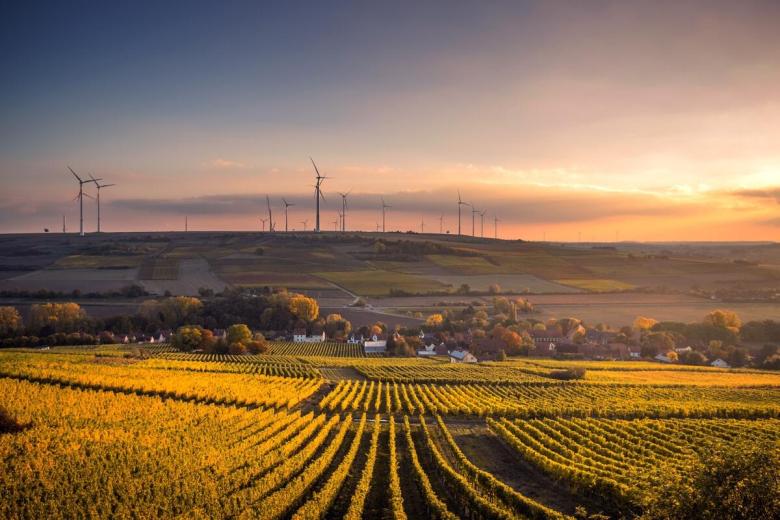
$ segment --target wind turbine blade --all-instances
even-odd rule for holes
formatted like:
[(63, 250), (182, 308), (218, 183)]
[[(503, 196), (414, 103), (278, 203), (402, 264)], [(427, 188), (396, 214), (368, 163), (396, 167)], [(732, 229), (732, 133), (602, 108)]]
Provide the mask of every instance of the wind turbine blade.
[(314, 162), (312, 157), (310, 155), (310, 159), (315, 169), (315, 171), (317, 175), (317, 177), (320, 177), (320, 174), (317, 167), (315, 162)]
[(68, 168), (70, 171), (78, 181), (83, 183), (82, 179), (78, 176), (74, 170), (69, 166), (68, 167)]

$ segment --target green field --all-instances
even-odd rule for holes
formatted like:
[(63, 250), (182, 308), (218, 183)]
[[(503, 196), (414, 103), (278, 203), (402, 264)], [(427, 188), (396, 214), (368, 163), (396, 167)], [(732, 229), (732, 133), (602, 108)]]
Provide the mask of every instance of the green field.
[(316, 274), (319, 276), (360, 295), (371, 296), (381, 296), (388, 295), (393, 288), (411, 293), (425, 293), (431, 291), (445, 291), (450, 288), (442, 283), (419, 276), (403, 273), (380, 270), (366, 270), (360, 271), (323, 272)]
[(560, 280), (556, 280), (557, 283), (593, 292), (610, 292), (634, 289), (634, 285), (616, 280), (606, 279), (562, 279)]

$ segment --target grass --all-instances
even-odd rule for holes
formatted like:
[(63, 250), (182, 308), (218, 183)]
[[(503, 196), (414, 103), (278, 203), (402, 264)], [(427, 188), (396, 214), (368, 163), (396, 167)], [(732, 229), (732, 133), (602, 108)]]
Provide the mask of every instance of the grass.
[(609, 292), (634, 289), (634, 285), (616, 280), (608, 279), (562, 279), (560, 280), (556, 280), (557, 283), (593, 292)]
[(364, 270), (362, 271), (344, 271), (315, 273), (319, 276), (337, 284), (357, 294), (365, 296), (382, 296), (390, 294), (391, 289), (406, 291), (410, 293), (423, 293), (431, 291), (448, 290), (447, 286), (434, 280), (408, 274), (381, 270)]
[(465, 256), (443, 255), (429, 255), (425, 257), (437, 266), (463, 274), (487, 274), (500, 272), (499, 267), (480, 256)]
[(139, 279), (144, 280), (177, 280), (179, 276), (179, 258), (151, 258), (144, 261), (139, 272)]

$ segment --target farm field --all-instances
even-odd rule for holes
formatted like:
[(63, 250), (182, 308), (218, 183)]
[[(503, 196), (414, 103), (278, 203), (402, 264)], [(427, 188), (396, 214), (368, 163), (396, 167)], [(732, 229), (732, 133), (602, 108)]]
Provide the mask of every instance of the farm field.
[(392, 289), (413, 293), (419, 292), (423, 293), (431, 291), (447, 291), (449, 286), (435, 280), (403, 273), (380, 270), (366, 270), (364, 271), (340, 271), (316, 273), (320, 276), (354, 293), (369, 296), (376, 296), (389, 295)]
[[(3, 518), (69, 518), (89, 515), (114, 516), (240, 518), (376, 518), (385, 510), (400, 518), (456, 517), (561, 519), (572, 518), (578, 505), (615, 519), (637, 515), (652, 496), (658, 471), (685, 473), (699, 454), (733, 443), (770, 444), (780, 440), (780, 383), (776, 374), (754, 371), (668, 368), (645, 362), (572, 362), (522, 358), (475, 366), (453, 365), (436, 359), (366, 358), (329, 344), (311, 350), (307, 344), (281, 343), (265, 355), (225, 355), (178, 352), (164, 344), (149, 349), (150, 358), (136, 358), (126, 346), (106, 346), (0, 351), (0, 409), (13, 420), (0, 443), (0, 485), (5, 490), (0, 512)], [(550, 377), (551, 371), (570, 366), (585, 366), (588, 378), (564, 383)]]

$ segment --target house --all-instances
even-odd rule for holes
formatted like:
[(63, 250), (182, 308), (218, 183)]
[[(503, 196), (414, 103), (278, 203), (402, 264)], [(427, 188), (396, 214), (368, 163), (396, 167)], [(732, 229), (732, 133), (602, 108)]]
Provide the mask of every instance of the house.
[(632, 359), (640, 359), (641, 357), (641, 348), (637, 346), (630, 346), (629, 348), (628, 346), (629, 358)]
[(476, 357), (468, 351), (462, 350), (455, 350), (449, 353), (451, 363), (477, 363), (478, 361)]
[(417, 355), (421, 357), (430, 356), (435, 356), (436, 354), (435, 345), (431, 344), (431, 345), (424, 346), (423, 348), (417, 351)]
[(374, 334), (369, 339), (364, 341), (363, 344), (364, 350), (366, 354), (373, 353), (382, 353), (386, 352), (387, 348), (387, 335), (378, 335)]
[(364, 341), (362, 334), (360, 336), (356, 336), (353, 334), (351, 334), (348, 339), (347, 342), (349, 344), (358, 344), (362, 345)]
[(674, 361), (666, 355), (664, 354), (658, 354), (653, 358), (657, 361), (664, 363), (673, 363)]
[(689, 353), (693, 351), (692, 347), (688, 346), (687, 347), (681, 348), (676, 348), (674, 349), (678, 354)]
[(601, 331), (597, 329), (588, 329), (585, 334), (585, 338), (586, 342), (605, 346), (613, 342), (617, 336), (617, 332), (611, 331)]
[(717, 358), (717, 359), (711, 362), (710, 365), (714, 367), (723, 368), (731, 368), (729, 364), (725, 361), (720, 358)]
[(326, 341), (326, 336), (324, 331), (319, 335), (314, 335), (308, 336), (305, 329), (295, 329), (293, 336), (293, 341), (296, 343), (311, 343), (322, 342)]

